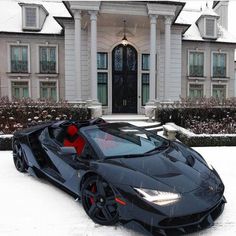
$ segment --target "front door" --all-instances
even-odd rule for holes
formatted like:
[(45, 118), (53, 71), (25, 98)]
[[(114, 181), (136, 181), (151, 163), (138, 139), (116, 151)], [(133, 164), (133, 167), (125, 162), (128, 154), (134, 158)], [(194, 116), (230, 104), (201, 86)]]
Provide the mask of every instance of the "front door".
[(134, 47), (130, 45), (124, 46), (120, 44), (113, 49), (112, 56), (112, 113), (137, 113), (137, 52)]

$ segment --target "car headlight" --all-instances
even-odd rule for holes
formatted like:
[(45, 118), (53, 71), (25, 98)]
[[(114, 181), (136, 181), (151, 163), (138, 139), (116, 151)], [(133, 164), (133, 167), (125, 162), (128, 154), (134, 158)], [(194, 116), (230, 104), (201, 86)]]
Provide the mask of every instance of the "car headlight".
[(156, 204), (161, 206), (171, 204), (176, 202), (180, 200), (181, 196), (180, 194), (176, 193), (166, 192), (154, 190), (141, 188), (134, 188), (144, 199), (148, 201)]

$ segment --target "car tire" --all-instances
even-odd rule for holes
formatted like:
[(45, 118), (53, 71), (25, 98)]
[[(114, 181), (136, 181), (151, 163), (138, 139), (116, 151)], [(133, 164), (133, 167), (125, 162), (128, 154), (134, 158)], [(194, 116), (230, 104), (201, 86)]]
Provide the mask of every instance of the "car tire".
[(15, 140), (13, 144), (13, 159), (16, 169), (20, 172), (24, 173), (26, 172), (28, 167), (26, 161), (25, 162), (25, 157), (21, 144), (20, 145), (19, 141)]
[(118, 212), (118, 205), (116, 201), (115, 200), (115, 195), (113, 191), (111, 186), (104, 180), (101, 177), (97, 176), (92, 176), (85, 180), (85, 181), (82, 187), (81, 194), (82, 204), (86, 213), (95, 223), (103, 225), (115, 225), (118, 221), (119, 217)]

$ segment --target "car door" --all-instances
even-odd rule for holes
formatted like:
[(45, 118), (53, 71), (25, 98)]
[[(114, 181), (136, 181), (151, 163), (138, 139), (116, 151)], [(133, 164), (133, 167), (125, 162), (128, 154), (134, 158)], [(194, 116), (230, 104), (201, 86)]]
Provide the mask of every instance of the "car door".
[[(89, 169), (90, 160), (88, 158), (87, 149), (88, 145), (86, 143), (84, 150), (86, 151), (82, 152), (81, 157), (80, 157), (76, 154), (76, 150), (74, 153), (65, 153), (63, 150), (63, 145), (52, 137), (48, 139), (47, 143), (44, 143), (43, 146), (50, 160), (56, 168), (56, 171), (51, 169), (52, 168), (47, 168), (47, 170), (45, 170), (51, 177), (71, 191), (77, 194), (78, 192), (78, 188), (80, 180), (82, 174), (80, 174), (81, 170), (83, 172)], [(83, 155), (86, 158), (82, 158)]]

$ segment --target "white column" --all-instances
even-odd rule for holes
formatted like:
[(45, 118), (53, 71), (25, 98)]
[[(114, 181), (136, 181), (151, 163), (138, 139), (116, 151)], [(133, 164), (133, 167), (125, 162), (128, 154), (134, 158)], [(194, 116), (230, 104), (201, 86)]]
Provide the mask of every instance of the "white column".
[(150, 15), (150, 69), (149, 88), (149, 102), (153, 102), (155, 100), (156, 96), (155, 92), (156, 82), (156, 29), (157, 19), (157, 15)]
[(97, 11), (89, 11), (90, 16), (91, 28), (91, 54), (90, 59), (91, 77), (91, 98), (93, 102), (98, 100), (97, 97)]
[(168, 88), (169, 84), (168, 82), (170, 79), (170, 71), (171, 67), (170, 63), (171, 49), (171, 17), (167, 17), (169, 16), (165, 17), (165, 68), (164, 85), (164, 100), (166, 100), (170, 99), (168, 92)]
[(81, 77), (81, 11), (79, 10), (75, 10), (74, 13), (75, 26), (74, 39), (75, 57), (75, 84), (76, 92), (75, 96), (76, 100), (80, 101), (82, 100)]

